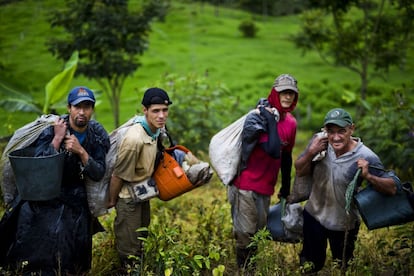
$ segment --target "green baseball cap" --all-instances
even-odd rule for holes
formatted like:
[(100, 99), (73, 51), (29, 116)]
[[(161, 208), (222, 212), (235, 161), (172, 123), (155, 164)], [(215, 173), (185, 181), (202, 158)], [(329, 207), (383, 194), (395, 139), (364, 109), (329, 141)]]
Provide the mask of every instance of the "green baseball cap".
[(328, 124), (334, 124), (343, 127), (354, 124), (351, 116), (348, 112), (341, 108), (334, 108), (327, 113), (324, 120), (324, 127)]

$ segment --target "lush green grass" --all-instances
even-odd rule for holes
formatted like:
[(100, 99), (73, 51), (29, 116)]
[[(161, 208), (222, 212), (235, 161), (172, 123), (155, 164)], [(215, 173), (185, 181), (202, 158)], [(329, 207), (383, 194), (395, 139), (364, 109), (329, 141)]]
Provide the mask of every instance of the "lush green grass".
[[(301, 93), (313, 93), (311, 86), (316, 83), (324, 83), (333, 84), (341, 90), (344, 84), (348, 84), (357, 91), (359, 80), (358, 76), (342, 68), (334, 68), (323, 63), (315, 53), (303, 56), (288, 38), (299, 29), (299, 17), (265, 18), (258, 15), (254, 19), (259, 28), (258, 36), (253, 39), (244, 38), (237, 28), (242, 20), (253, 17), (244, 12), (220, 7), (217, 14), (214, 8), (205, 4), (183, 4), (175, 0), (164, 22), (156, 22), (150, 35), (149, 48), (141, 59), (142, 65), (132, 77), (128, 79), (123, 91), (121, 103), (121, 122), (125, 121), (140, 108), (139, 101), (144, 88), (150, 86), (164, 74), (169, 73), (184, 75), (191, 73), (208, 76), (211, 81), (224, 84), (235, 94), (239, 95), (241, 105), (247, 108), (253, 105), (259, 97), (266, 97), (275, 76), (281, 73), (289, 72), (298, 78)], [(31, 93), (38, 101), (42, 101), (45, 83), (61, 70), (62, 63), (54, 59), (44, 46), (47, 39), (60, 34), (58, 30), (51, 30), (46, 19), (51, 10), (62, 5), (62, 1), (53, 0), (47, 1), (35, 1), (27, 0), (3, 7), (0, 11), (0, 31), (1, 51), (6, 70), (0, 78), (13, 80)], [(375, 79), (375, 84), (383, 88), (384, 94), (392, 87), (411, 79), (413, 71), (413, 57), (409, 56), (406, 71), (392, 71), (388, 80)], [(3, 126), (0, 131), (0, 137), (9, 134), (25, 122), (32, 121), (36, 115), (30, 114), (25, 116), (2, 113), (0, 117)], [(106, 98), (102, 98), (102, 103), (97, 107), (96, 116), (110, 132), (114, 127), (110, 108)], [(73, 85), (85, 84), (98, 89), (93, 81), (78, 78), (73, 81)], [(304, 103), (299, 102), (298, 109)]]

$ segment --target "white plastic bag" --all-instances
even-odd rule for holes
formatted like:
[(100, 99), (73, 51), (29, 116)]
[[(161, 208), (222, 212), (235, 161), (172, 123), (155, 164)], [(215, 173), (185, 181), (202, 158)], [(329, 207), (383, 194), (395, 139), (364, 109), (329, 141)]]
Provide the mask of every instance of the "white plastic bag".
[(209, 146), (209, 152), (210, 162), (223, 184), (228, 185), (236, 175), (241, 159), (241, 146), (242, 142), (241, 135), (246, 117), (250, 113), (247, 113), (231, 124), (214, 135), (211, 140)]

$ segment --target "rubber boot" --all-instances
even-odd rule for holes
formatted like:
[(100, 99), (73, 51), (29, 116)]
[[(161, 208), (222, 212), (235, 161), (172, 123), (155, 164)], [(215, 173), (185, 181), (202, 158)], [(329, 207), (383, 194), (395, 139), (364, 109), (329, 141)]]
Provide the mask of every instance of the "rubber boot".
[(255, 267), (255, 263), (251, 263), (251, 258), (256, 254), (257, 250), (257, 248), (236, 248), (236, 257), (238, 268), (243, 270), (246, 271), (254, 271)]

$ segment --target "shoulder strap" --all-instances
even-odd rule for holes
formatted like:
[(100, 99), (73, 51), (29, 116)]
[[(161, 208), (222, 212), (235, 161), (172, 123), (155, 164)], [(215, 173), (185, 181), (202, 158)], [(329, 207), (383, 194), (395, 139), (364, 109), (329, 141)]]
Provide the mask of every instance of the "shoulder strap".
[(166, 149), (163, 144), (163, 139), (167, 138), (169, 143), (169, 145), (168, 149), (169, 149), (175, 146), (175, 144), (170, 134), (169, 134), (167, 126), (165, 126), (164, 131), (163, 129), (157, 139), (157, 151), (156, 158), (154, 166), (154, 171), (156, 170), (163, 157), (163, 153), (167, 150)]

